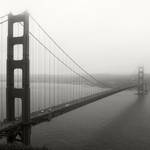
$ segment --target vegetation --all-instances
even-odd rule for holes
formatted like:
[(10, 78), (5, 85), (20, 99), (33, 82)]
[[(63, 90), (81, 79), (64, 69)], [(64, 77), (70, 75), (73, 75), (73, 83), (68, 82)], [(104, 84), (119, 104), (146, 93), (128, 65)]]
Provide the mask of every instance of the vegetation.
[(29, 146), (25, 146), (21, 144), (0, 144), (0, 150), (49, 150), (49, 149), (45, 147), (41, 147), (41, 148)]

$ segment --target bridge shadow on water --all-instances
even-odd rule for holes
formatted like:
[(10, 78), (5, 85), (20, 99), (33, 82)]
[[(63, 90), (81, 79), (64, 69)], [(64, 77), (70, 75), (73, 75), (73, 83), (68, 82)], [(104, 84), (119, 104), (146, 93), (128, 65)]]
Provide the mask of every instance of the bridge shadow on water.
[(90, 144), (85, 145), (84, 149), (88, 150), (92, 149), (93, 150), (120, 150), (149, 150), (150, 148), (150, 141), (149, 143), (150, 135), (150, 108), (149, 110), (150, 102), (150, 94), (147, 95), (136, 98), (138, 99), (124, 111), (101, 130), (93, 135), (93, 137), (89, 143)]

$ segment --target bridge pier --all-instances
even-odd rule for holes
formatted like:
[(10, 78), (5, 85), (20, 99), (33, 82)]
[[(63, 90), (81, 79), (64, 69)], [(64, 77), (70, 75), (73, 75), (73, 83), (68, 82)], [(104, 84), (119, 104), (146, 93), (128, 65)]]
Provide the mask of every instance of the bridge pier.
[(22, 131), (22, 141), (25, 145), (29, 145), (31, 140), (30, 138), (31, 134), (31, 125), (24, 125)]
[[(15, 99), (17, 98), (21, 99), (22, 103), (22, 118), (21, 118), (24, 124), (27, 124), (30, 120), (30, 93), (29, 74), (29, 14), (26, 12), (23, 13), (18, 15), (12, 15), (11, 12), (8, 16), (8, 25), (7, 52), (7, 79), (6, 98), (6, 118), (8, 122), (10, 121), (14, 121), (15, 119)], [(30, 129), (31, 127), (24, 125), (26, 126), (22, 126), (22, 137), (22, 142), (27, 145), (30, 144)], [(21, 78), (21, 82), (20, 80), (22, 87), (16, 88), (15, 85), (14, 80), (15, 74), (15, 70), (19, 70), (18, 69), (22, 71)], [(15, 58), (14, 54), (15, 46), (19, 46), (20, 44), (22, 47), (22, 59), (13, 59)], [(14, 28), (14, 24), (17, 23), (22, 26), (23, 30), (23, 35), (19, 36), (14, 36), (15, 29)], [(12, 142), (12, 138), (10, 135), (10, 139), (8, 136), (8, 142)]]

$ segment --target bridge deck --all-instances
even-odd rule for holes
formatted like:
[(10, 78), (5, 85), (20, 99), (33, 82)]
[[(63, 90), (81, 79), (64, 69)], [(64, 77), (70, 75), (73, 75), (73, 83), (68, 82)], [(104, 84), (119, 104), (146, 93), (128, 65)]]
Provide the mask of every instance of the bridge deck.
[[(28, 124), (33, 125), (35, 125), (45, 121), (49, 121), (53, 118), (63, 114), (67, 112), (71, 111), (80, 107), (98, 100), (103, 98), (114, 94), (128, 89), (136, 87), (135, 85), (134, 85), (126, 87), (118, 88), (117, 88), (105, 91), (89, 96), (74, 100), (68, 103), (65, 103), (54, 107), (46, 108), (46, 109), (31, 113), (31, 118), (29, 123), (28, 121)], [(22, 121), (20, 120), (16, 120), (16, 121), (5, 123), (0, 127), (0, 136), (2, 136), (15, 129), (19, 126), (24, 125)]]

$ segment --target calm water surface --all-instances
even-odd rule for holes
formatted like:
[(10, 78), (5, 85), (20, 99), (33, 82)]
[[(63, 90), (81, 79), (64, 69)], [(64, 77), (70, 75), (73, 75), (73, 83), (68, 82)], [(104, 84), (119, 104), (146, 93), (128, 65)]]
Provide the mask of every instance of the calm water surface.
[(55, 150), (149, 150), (150, 148), (150, 93), (144, 97), (138, 98), (134, 91), (125, 91), (103, 99), (91, 104), (85, 106), (63, 115), (54, 119), (49, 122), (43, 123), (39, 125), (32, 128), (32, 145), (40, 146), (44, 145), (51, 148)]

